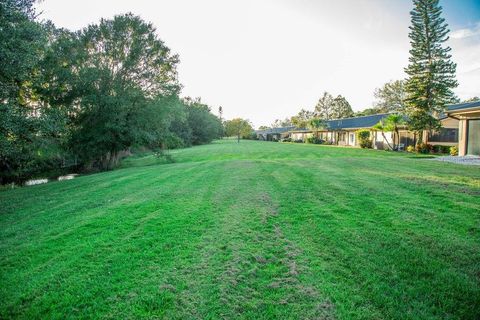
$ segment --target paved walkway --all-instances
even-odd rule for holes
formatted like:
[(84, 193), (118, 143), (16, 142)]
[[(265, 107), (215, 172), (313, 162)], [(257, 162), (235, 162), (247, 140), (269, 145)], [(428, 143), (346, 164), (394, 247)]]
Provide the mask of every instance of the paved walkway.
[(460, 164), (467, 165), (480, 165), (480, 156), (470, 155), (466, 155), (468, 156), (449, 156), (437, 157), (431, 160), (439, 161), (442, 161)]

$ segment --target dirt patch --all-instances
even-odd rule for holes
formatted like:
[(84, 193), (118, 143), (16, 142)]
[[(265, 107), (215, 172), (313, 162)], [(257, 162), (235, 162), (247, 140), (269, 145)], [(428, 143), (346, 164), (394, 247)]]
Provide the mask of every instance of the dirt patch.
[(278, 206), (273, 203), (271, 198), (270, 197), (267, 192), (262, 192), (260, 195), (260, 200), (264, 206), (268, 208), (268, 210), (262, 214), (261, 219), (262, 224), (266, 224), (269, 218), (278, 216)]
[[(267, 192), (260, 192), (251, 198), (230, 202), (228, 207), (222, 207), (221, 214), (215, 224), (203, 238), (198, 247), (198, 255), (199, 261), (194, 270), (182, 270), (185, 277), (189, 279), (189, 287), (175, 293), (179, 298), (176, 305), (186, 318), (202, 318), (206, 311), (205, 305), (215, 300), (221, 302), (222, 312), (212, 316), (226, 319), (234, 319), (263, 308), (265, 304), (272, 304), (281, 309), (300, 312), (303, 319), (333, 319), (334, 311), (333, 304), (323, 298), (315, 287), (306, 285), (300, 279), (308, 272), (308, 268), (301, 264), (299, 257), (302, 252), (293, 242), (286, 238), (277, 220), (280, 216), (279, 208)], [(225, 196), (234, 190), (222, 190), (222, 194), (216, 194), (212, 201), (225, 204)]]
[(292, 242), (286, 238), (278, 224), (276, 224), (272, 227), (274, 228), (275, 242), (279, 244), (283, 245), (283, 257), (280, 261), (285, 266), (288, 271), (280, 278), (269, 284), (269, 288), (287, 288), (291, 293), (285, 298), (277, 302), (280, 304), (288, 303), (300, 300), (309, 301), (316, 305), (314, 312), (306, 317), (308, 319), (334, 319), (334, 305), (328, 300), (316, 301), (320, 299), (320, 293), (312, 286), (306, 286), (300, 281), (299, 276), (303, 273), (309, 272), (306, 267), (298, 264), (297, 257), (301, 254), (301, 250)]

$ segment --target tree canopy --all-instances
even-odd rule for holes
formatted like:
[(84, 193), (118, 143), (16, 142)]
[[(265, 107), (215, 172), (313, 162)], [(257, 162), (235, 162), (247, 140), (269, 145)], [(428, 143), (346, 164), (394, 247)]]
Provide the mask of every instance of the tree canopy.
[(314, 114), (316, 118), (319, 118), (324, 120), (339, 119), (351, 117), (354, 115), (353, 111), (349, 103), (343, 95), (339, 95), (335, 98), (330, 94), (325, 91), (323, 95), (316, 104)]
[(406, 96), (405, 87), (405, 80), (396, 80), (385, 83), (381, 88), (376, 88), (374, 93), (374, 97), (376, 98), (375, 104), (375, 108), (378, 112), (376, 113), (388, 113), (392, 112), (399, 113), (405, 113), (405, 100)]
[(6, 183), (11, 181), (22, 180), (27, 176), (34, 174), (41, 166), (42, 153), (38, 152), (42, 146), (41, 138), (48, 126), (38, 114), (38, 101), (32, 89), (32, 83), (38, 68), (39, 61), (44, 51), (45, 35), (43, 26), (33, 21), (35, 13), (32, 6), (33, 1), (19, 0), (5, 0), (0, 3), (0, 120), (0, 183)]
[(36, 22), (31, 0), (9, 0), (1, 2), (0, 41), (0, 183), (15, 181), (20, 182), (44, 171), (53, 169), (60, 170), (71, 162), (82, 170), (104, 170), (114, 168), (122, 156), (129, 153), (132, 147), (142, 146), (153, 149), (177, 147), (206, 143), (221, 136), (223, 128), (220, 119), (211, 113), (211, 109), (199, 100), (183, 99), (179, 97), (181, 87), (177, 77), (178, 56), (172, 52), (158, 36), (153, 25), (132, 14), (117, 15), (112, 19), (104, 19), (77, 32), (58, 29), (52, 24)]
[(315, 115), (319, 118), (326, 120), (330, 120), (335, 118), (333, 108), (334, 99), (332, 95), (327, 92), (324, 92), (323, 95), (318, 101), (315, 107)]
[(301, 109), (298, 113), (297, 115), (291, 117), (291, 123), (295, 126), (299, 128), (305, 128), (307, 127), (310, 120), (314, 118), (315, 115), (314, 112), (303, 109)]
[(233, 118), (235, 119), (227, 120), (225, 123), (225, 129), (226, 135), (230, 137), (234, 136), (237, 137), (239, 143), (241, 138), (249, 138), (252, 132), (253, 132), (253, 128), (251, 124), (248, 120), (240, 118)]

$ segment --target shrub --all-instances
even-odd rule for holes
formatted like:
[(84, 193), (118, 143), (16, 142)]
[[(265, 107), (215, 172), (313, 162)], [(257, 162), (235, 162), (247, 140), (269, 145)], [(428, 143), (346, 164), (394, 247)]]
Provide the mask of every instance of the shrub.
[(449, 152), (451, 156), (457, 156), (458, 154), (458, 148), (456, 146), (452, 146), (452, 148), (451, 146)]
[(417, 152), (425, 154), (430, 153), (432, 150), (432, 145), (425, 143), (419, 143), (421, 144), (417, 144), (416, 149)]
[(280, 141), (282, 142), (292, 142), (292, 140), (289, 136), (288, 138), (285, 138)]
[(450, 148), (449, 146), (437, 145), (435, 146), (434, 147), (434, 151), (435, 153), (448, 154), (450, 152)]
[(450, 151), (450, 146), (438, 145), (434, 145), (432, 148), (431, 152), (434, 153), (444, 154), (448, 154)]
[(258, 140), (257, 134), (253, 131), (243, 137), (244, 139), (251, 140)]
[(359, 145), (360, 145), (361, 148), (369, 148), (369, 149), (373, 148), (373, 144), (371, 140), (363, 140), (365, 141), (360, 141)]
[(450, 146), (441, 146), (441, 153), (445, 154), (449, 154), (450, 152)]
[(303, 140), (301, 139), (297, 139), (292, 142), (299, 143), (303, 143)]
[(321, 144), (325, 141), (317, 137), (313, 136), (312, 137), (308, 137), (306, 140), (307, 143), (316, 144)]
[(357, 131), (357, 137), (359, 141), (359, 144), (361, 148), (372, 148), (373, 145), (371, 140), (370, 139), (370, 131), (368, 130), (361, 130)]
[(406, 149), (407, 152), (411, 153), (415, 152), (415, 147), (410, 145), (410, 147), (409, 145)]

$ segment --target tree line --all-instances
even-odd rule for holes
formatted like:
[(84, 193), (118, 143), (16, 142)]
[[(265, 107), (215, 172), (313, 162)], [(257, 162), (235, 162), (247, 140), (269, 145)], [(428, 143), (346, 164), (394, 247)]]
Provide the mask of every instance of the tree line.
[(21, 182), (40, 173), (67, 170), (109, 170), (118, 165), (120, 159), (136, 147), (144, 147), (154, 150), (182, 147), (207, 143), (221, 136), (224, 130), (221, 120), (211, 112), (211, 108), (199, 99), (180, 98), (181, 85), (177, 75), (178, 55), (174, 54), (157, 35), (153, 25), (132, 14), (119, 15), (111, 19), (103, 19), (97, 24), (92, 24), (77, 32), (57, 28), (50, 22), (39, 22), (33, 6), (35, 0), (3, 0), (0, 6), (0, 183)]

